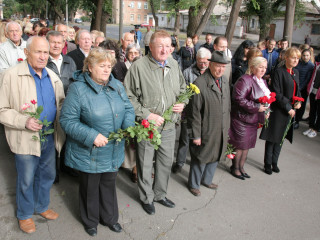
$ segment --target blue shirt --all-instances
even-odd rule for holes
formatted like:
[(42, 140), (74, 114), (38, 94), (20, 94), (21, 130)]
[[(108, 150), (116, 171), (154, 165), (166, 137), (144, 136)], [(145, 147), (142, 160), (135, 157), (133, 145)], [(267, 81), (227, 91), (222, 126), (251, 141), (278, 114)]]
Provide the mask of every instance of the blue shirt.
[[(42, 71), (41, 77), (34, 71), (32, 67), (28, 64), (29, 70), (35, 81), (36, 86), (37, 98), (37, 102), (38, 106), (43, 106), (43, 111), (40, 116), (40, 120), (43, 121), (45, 117), (46, 117), (48, 121), (53, 123), (55, 119), (56, 115), (56, 102), (54, 90), (49, 76), (45, 68)], [(30, 101), (32, 100), (31, 98)]]
[(142, 38), (142, 35), (141, 30), (140, 32), (139, 30), (135, 32), (136, 37), (137, 39), (137, 41), (139, 44)]
[(159, 66), (163, 68), (165, 68), (166, 64), (167, 66), (168, 61), (166, 60), (165, 59), (164, 64), (161, 63), (154, 58), (152, 57), (153, 60), (157, 63), (158, 63)]

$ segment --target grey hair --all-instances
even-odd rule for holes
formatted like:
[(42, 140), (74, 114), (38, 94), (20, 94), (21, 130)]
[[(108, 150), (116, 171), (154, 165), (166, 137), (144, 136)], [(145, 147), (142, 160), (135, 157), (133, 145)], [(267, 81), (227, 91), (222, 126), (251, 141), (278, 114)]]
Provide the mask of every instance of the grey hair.
[(67, 26), (61, 23), (57, 24), (55, 27), (55, 31), (58, 31), (58, 27), (61, 25), (66, 26), (67, 28)]
[(249, 62), (249, 66), (246, 72), (246, 74), (252, 74), (252, 68), (254, 68), (258, 67), (261, 63), (266, 62), (267, 64), (267, 59), (263, 57), (257, 56), (259, 57), (256, 57), (252, 58)]
[(56, 36), (54, 37), (61, 36), (63, 39), (63, 36), (61, 32), (52, 30), (50, 31), (46, 34), (46, 38), (49, 42), (49, 38), (52, 36)]
[(88, 30), (84, 29), (82, 29), (77, 32), (75, 41), (78, 42), (81, 36), (81, 34), (85, 32), (89, 34), (92, 40), (92, 38), (91, 34)]
[(9, 22), (6, 24), (5, 31), (8, 32), (8, 29), (10, 25), (18, 25), (21, 32), (22, 32), (22, 28), (20, 24), (18, 22), (12, 21), (10, 22)]
[[(30, 51), (30, 47), (32, 43), (35, 38), (39, 38), (44, 39), (43, 37), (35, 36), (31, 36), (33, 37), (29, 37), (26, 43), (26, 48), (29, 52)], [(48, 45), (48, 49), (50, 49), (50, 47), (49, 43), (47, 39), (44, 40), (46, 41)]]
[(197, 52), (196, 58), (205, 58), (210, 59), (212, 55), (211, 53), (207, 48), (201, 47)]
[(125, 32), (124, 34), (123, 32), (122, 39), (123, 41), (124, 39), (126, 34), (130, 34), (135, 35), (133, 33), (129, 32)]
[(139, 57), (140, 55), (141, 57), (142, 53), (140, 49), (140, 45), (139, 45), (135, 43), (128, 45), (128, 47), (126, 49), (126, 58), (128, 58), (128, 53), (131, 49), (135, 48), (139, 53)]

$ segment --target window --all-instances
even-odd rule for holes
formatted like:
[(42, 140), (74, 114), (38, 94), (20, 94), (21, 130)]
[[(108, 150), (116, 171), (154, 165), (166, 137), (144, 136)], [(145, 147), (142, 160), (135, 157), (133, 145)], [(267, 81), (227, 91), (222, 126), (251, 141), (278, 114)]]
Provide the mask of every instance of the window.
[(320, 24), (312, 24), (311, 34), (320, 34)]
[(255, 19), (252, 19), (251, 22), (251, 28), (254, 28), (255, 24)]
[(134, 14), (131, 14), (130, 17), (130, 21), (134, 21)]
[(147, 22), (147, 15), (144, 15), (144, 22)]
[(141, 17), (140, 13), (137, 17), (137, 21), (140, 22), (141, 22)]
[(146, 1), (144, 4), (144, 9), (148, 9), (148, 3)]
[(141, 9), (141, 2), (138, 2), (138, 4), (137, 8), (140, 9)]
[(134, 8), (134, 2), (131, 2), (130, 4), (130, 8)]
[(161, 21), (164, 21), (164, 17), (161, 17)]

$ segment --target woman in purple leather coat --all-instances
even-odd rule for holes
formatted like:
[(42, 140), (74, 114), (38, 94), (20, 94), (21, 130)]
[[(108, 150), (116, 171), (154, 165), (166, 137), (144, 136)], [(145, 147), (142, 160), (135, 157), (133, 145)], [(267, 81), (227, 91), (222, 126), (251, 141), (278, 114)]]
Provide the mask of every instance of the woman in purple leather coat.
[(236, 148), (236, 154), (231, 167), (231, 174), (235, 177), (242, 180), (251, 177), (244, 171), (244, 166), (249, 149), (255, 147), (257, 136), (258, 123), (263, 124), (265, 117), (264, 111), (268, 108), (259, 103), (259, 98), (265, 96), (269, 96), (270, 92), (264, 79), (262, 78), (266, 71), (267, 65), (267, 60), (262, 57), (254, 57), (249, 63), (249, 74), (246, 74), (239, 78), (234, 86), (232, 96), (231, 123), (229, 131), (230, 143)]

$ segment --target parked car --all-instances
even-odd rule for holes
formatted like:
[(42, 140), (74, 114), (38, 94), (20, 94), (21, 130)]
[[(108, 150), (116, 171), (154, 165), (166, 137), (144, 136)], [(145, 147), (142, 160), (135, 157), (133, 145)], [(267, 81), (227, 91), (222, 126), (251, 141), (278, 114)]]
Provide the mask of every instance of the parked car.
[(75, 23), (82, 23), (82, 20), (80, 19), (74, 19)]
[(148, 27), (148, 26), (152, 27), (153, 26), (148, 23), (144, 23), (140, 24), (141, 26), (142, 27)]
[(33, 18), (29, 21), (32, 23), (34, 23), (40, 20), (39, 18)]

